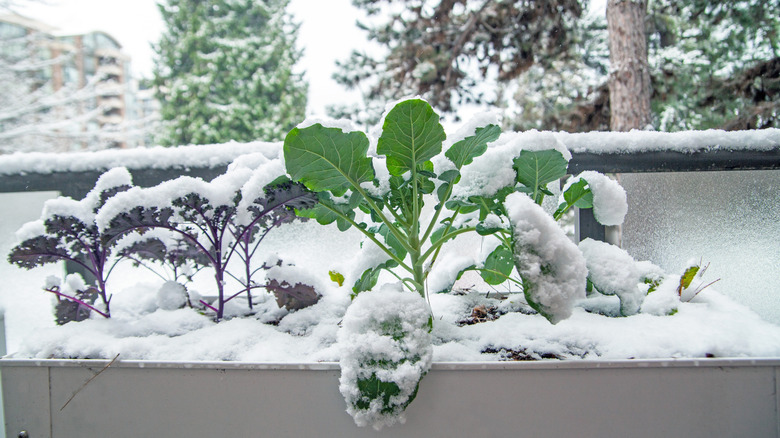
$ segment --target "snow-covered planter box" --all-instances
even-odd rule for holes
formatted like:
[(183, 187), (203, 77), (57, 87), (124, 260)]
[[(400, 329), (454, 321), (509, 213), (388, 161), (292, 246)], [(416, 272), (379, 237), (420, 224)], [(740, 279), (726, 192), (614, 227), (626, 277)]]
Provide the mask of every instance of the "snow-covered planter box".
[(1, 360), (5, 404), (6, 436), (16, 437), (25, 430), (31, 438), (68, 437), (131, 437), (142, 436), (189, 437), (246, 436), (293, 437), (372, 437), (473, 436), (496, 437), (522, 436), (579, 437), (778, 437), (778, 416), (780, 360), (742, 359), (673, 360), (435, 363), (420, 387), (420, 394), (406, 413), (406, 424), (381, 431), (356, 427), (344, 410), (344, 402), (338, 390), (339, 370), (338, 364), (188, 363), (129, 361), (115, 363), (95, 377), (108, 361)]
[[(248, 424), (277, 421), (255, 413), (257, 409), (281, 416), (279, 435), (317, 429), (296, 421), (346, 409), (356, 424), (377, 429), (404, 422), (412, 416), (431, 419), (396, 427), (402, 437), (434, 430), (475, 430), (480, 426), (438, 426), (475, 399), (495, 413), (490, 422), (518, 430), (519, 424), (498, 419), (522, 409), (525, 413), (517, 418), (532, 429), (591, 430), (575, 423), (551, 426), (557, 411), (548, 407), (562, 399), (599, 401), (597, 409), (625, 413), (626, 406), (647, 412), (663, 396), (684, 398), (689, 390), (709, 394), (707, 402), (720, 398), (722, 386), (704, 390), (673, 384), (667, 394), (660, 390), (659, 380), (698, 380), (687, 375), (701, 373), (705, 386), (726, 375), (748, 375), (762, 384), (727, 383), (750, 392), (755, 385), (765, 389), (769, 378), (776, 388), (776, 361), (743, 358), (780, 357), (780, 329), (712, 289), (705, 267), (695, 259), (673, 273), (646, 261), (638, 261), (620, 247), (588, 238), (575, 244), (560, 225), (574, 209), (590, 209), (602, 225), (620, 225), (627, 211), (626, 193), (615, 181), (595, 171), (580, 172), (561, 186), (572, 152), (552, 133), (502, 133), (493, 119), (481, 117), (446, 139), (436, 112), (422, 100), (407, 100), (389, 108), (375, 140), (343, 123), (310, 123), (292, 129), (283, 146), (239, 156), (211, 182), (185, 176), (152, 187), (135, 186), (131, 174), (121, 166), (105, 172), (83, 197), (47, 200), (41, 220), (22, 226), (8, 261), (25, 269), (64, 259), (88, 274), (46, 279), (43, 290), (51, 294), (60, 326), (35, 331), (3, 362), (7, 400), (23, 400), (12, 388), (48, 395), (50, 430), (59, 430), (60, 414), (53, 413), (63, 394), (69, 393), (58, 412), (67, 412), (77, 402), (92, 406), (111, 403), (83, 398), (108, 376), (124, 374), (158, 383), (165, 418), (176, 417), (189, 409), (187, 403), (202, 405), (198, 418), (190, 422), (198, 429), (243, 433), (233, 417), (252, 417)], [(744, 397), (761, 401), (759, 427), (777, 423), (777, 399), (752, 392)], [(739, 410), (732, 416), (720, 413), (731, 406), (703, 404), (718, 425), (752, 421)], [(127, 389), (98, 389), (99, 394), (147, 396), (140, 383)], [(90, 433), (91, 417), (74, 412), (61, 417)], [(318, 388), (320, 377), (332, 383), (322, 398), (299, 388), (299, 381)], [(133, 266), (155, 265), (156, 282), (142, 278)], [(31, 409), (11, 410), (20, 425), (38, 424), (23, 417), (31, 415)], [(47, 388), (25, 389), (35, 372), (49, 383)], [(194, 379), (190, 385), (168, 391), (161, 382)], [(561, 411), (564, 418), (592, 418), (589, 411)], [(603, 393), (637, 394), (635, 405)], [(203, 411), (202, 407), (226, 404), (229, 412)], [(46, 371), (21, 371), (23, 365), (39, 363)], [(544, 409), (524, 406), (527, 400), (539, 399)], [(670, 417), (683, 430), (696, 424)], [(311, 412), (303, 406), (323, 403), (329, 407)], [(284, 388), (271, 389), (266, 379), (279, 380)], [(281, 391), (306, 401), (280, 399)], [(531, 364), (502, 364), (501, 361), (539, 361)], [(174, 377), (173, 368), (183, 368), (185, 377)], [(89, 378), (75, 376), (90, 367)], [(352, 426), (353, 434), (372, 433)], [(258, 380), (258, 388), (240, 379)], [(112, 360), (107, 362), (81, 362), (84, 359)], [(613, 386), (608, 379), (624, 374)]]

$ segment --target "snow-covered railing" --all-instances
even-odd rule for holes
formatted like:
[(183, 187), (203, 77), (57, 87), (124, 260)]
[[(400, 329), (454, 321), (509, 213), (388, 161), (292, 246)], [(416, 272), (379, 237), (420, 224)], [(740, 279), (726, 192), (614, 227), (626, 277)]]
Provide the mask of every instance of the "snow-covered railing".
[(244, 143), (231, 142), (226, 144), (195, 146), (187, 146), (175, 148), (156, 147), (61, 154), (45, 153), (17, 153), (12, 155), (0, 156), (0, 192), (57, 191), (63, 195), (79, 199), (92, 189), (99, 176), (106, 170), (116, 167), (126, 167), (132, 172), (134, 184), (144, 187), (153, 186), (163, 181), (183, 175), (198, 177), (209, 180), (225, 171), (229, 163), (239, 156), (252, 153), (261, 153), (269, 158), (277, 157), (281, 148), (281, 143), (266, 143), (262, 142)]
[[(562, 143), (573, 153), (568, 172), (575, 174), (587, 170), (594, 170), (605, 173), (670, 172), (780, 169), (780, 129), (729, 132), (716, 130), (667, 133), (645, 131), (573, 133), (527, 131), (522, 133), (504, 133), (528, 144), (556, 142)], [(19, 153), (0, 157), (0, 192), (57, 191), (66, 196), (81, 198), (90, 190), (101, 173), (113, 167), (124, 166), (130, 170), (135, 184), (141, 186), (151, 186), (180, 175), (196, 176), (208, 180), (224, 172), (228, 164), (239, 156), (251, 153), (261, 153), (269, 158), (280, 156), (281, 143), (232, 143), (218, 145), (144, 148), (63, 154), (33, 153)], [(595, 222), (589, 210), (579, 218), (578, 236), (605, 240), (604, 227)]]

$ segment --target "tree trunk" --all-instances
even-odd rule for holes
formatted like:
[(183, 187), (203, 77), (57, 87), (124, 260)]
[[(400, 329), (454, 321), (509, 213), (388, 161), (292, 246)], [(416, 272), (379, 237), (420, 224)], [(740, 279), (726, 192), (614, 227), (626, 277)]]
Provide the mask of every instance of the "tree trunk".
[(609, 90), (611, 114), (610, 127), (611, 131), (627, 131), (634, 128), (642, 129), (651, 123), (650, 97), (651, 89), (649, 70), (647, 58), (647, 44), (645, 30), (645, 23), (647, 0), (608, 0), (606, 9), (609, 38), (610, 62)]

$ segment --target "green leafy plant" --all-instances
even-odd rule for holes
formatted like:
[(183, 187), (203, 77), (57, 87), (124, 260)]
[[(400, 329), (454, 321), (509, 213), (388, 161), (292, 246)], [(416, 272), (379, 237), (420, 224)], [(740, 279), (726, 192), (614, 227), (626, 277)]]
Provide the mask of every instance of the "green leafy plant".
[[(284, 142), (284, 153), (287, 170), (293, 180), (299, 181), (318, 194), (318, 205), (307, 213), (321, 224), (336, 223), (342, 231), (354, 226), (386, 254), (386, 261), (365, 271), (352, 288), (355, 294), (375, 287), (380, 270), (388, 270), (409, 288), (425, 297), (426, 264), (433, 264), (443, 244), (457, 235), (477, 229), (473, 227), (455, 228), (451, 225), (462, 209), (458, 204), (445, 208), (460, 177), (460, 169), (485, 151), (489, 142), (498, 138), (500, 131), (494, 124), (478, 129), (475, 135), (455, 143), (445, 154), (454, 164), (454, 168), (437, 174), (430, 160), (441, 153), (445, 135), (438, 116), (428, 104), (421, 100), (408, 100), (398, 104), (387, 114), (377, 146), (377, 153), (383, 157), (389, 176), (386, 180), (379, 180), (374, 165), (376, 160), (368, 156), (369, 140), (363, 132), (348, 132), (318, 124), (290, 131)], [(422, 216), (426, 197), (435, 191), (438, 199), (432, 216), (426, 219)], [(368, 221), (357, 220), (357, 210), (364, 212)], [(397, 274), (392, 268), (400, 268), (403, 274)], [(441, 221), (444, 226), (436, 230)]]
[[(265, 265), (255, 269), (250, 262), (260, 244), (271, 230), (296, 219), (295, 208), (311, 208), (315, 202), (314, 195), (299, 184), (291, 182), (285, 177), (278, 178), (264, 186), (259, 196), (252, 197), (250, 202), (242, 203), (244, 193), (238, 189), (233, 195), (216, 202), (197, 190), (209, 193), (208, 189), (222, 182), (215, 180), (209, 183), (187, 177), (181, 177), (147, 189), (137, 188), (132, 197), (155, 199), (156, 205), (135, 205), (130, 201), (120, 198), (114, 200), (115, 205), (124, 205), (121, 209), (105, 219), (104, 231), (117, 235), (154, 229), (166, 230), (185, 242), (188, 253), (184, 255), (193, 263), (210, 266), (213, 270), (218, 293), (216, 303), (212, 305), (202, 300), (200, 303), (214, 312), (217, 320), (223, 318), (225, 304), (241, 294), (246, 294), (250, 311), (252, 307), (252, 290), (266, 286), (253, 281), (253, 277), (260, 269), (268, 269)], [(233, 274), (227, 266), (234, 255), (240, 259), (244, 268), (243, 277)], [(181, 194), (169, 198), (155, 196), (156, 191), (178, 186)], [(241, 284), (241, 290), (228, 295), (224, 287), (229, 276)], [(281, 285), (271, 284), (277, 288), (273, 290), (277, 295), (286, 293)], [(311, 303), (312, 299), (304, 300), (299, 296), (298, 304)], [(147, 247), (155, 241), (145, 241)], [(240, 215), (246, 216), (243, 221), (238, 219)], [(140, 249), (133, 247), (137, 253)]]
[[(59, 323), (82, 320), (89, 315), (89, 311), (94, 311), (104, 317), (110, 317), (110, 307), (111, 295), (107, 288), (107, 282), (111, 272), (122, 257), (115, 257), (112, 248), (119, 235), (110, 231), (100, 230), (95, 221), (95, 216), (100, 208), (115, 194), (128, 190), (132, 185), (130, 173), (124, 168), (116, 168), (104, 173), (98, 180), (94, 189), (81, 200), (74, 200), (68, 197), (60, 197), (47, 203), (43, 217), (40, 221), (27, 224), (36, 231), (12, 249), (8, 257), (8, 262), (25, 269), (29, 269), (51, 263), (65, 261), (71, 263), (83, 272), (94, 279), (94, 286), (89, 286), (89, 290), (68, 295), (57, 287), (44, 287), (45, 291), (56, 294), (58, 302), (56, 316)], [(99, 297), (99, 304), (94, 303)]]

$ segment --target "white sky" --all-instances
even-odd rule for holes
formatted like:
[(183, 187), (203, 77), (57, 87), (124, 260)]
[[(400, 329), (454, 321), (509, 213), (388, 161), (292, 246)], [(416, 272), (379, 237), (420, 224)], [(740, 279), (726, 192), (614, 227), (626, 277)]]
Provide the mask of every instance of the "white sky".
[[(23, 15), (56, 27), (63, 33), (82, 33), (90, 31), (103, 31), (115, 37), (123, 47), (123, 51), (132, 57), (132, 70), (136, 76), (151, 76), (154, 53), (150, 44), (157, 41), (164, 27), (156, 5), (157, 0), (46, 0), (38, 3), (34, 2), (18, 11)], [(331, 79), (336, 60), (345, 59), (354, 48), (365, 44), (365, 35), (354, 25), (360, 14), (351, 4), (350, 0), (291, 0), (289, 11), (301, 25), (298, 37), (298, 45), (304, 49), (304, 57), (298, 65), (306, 71), (306, 77), (309, 83), (309, 98), (307, 115), (324, 115), (325, 105), (337, 103), (347, 98), (354, 103), (357, 98)]]

